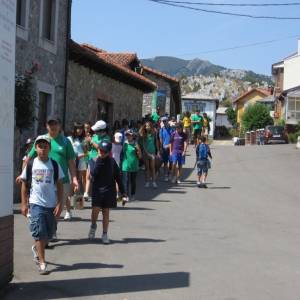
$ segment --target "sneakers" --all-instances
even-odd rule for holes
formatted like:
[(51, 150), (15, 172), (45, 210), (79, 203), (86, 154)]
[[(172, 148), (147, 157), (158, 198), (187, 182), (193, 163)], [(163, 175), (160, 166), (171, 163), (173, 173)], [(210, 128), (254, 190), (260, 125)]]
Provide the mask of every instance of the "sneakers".
[(149, 188), (150, 186), (150, 182), (147, 181), (145, 184), (145, 188)]
[(157, 188), (158, 187), (156, 182), (154, 180), (152, 183), (153, 188)]
[(64, 220), (68, 221), (72, 219), (72, 214), (70, 210), (70, 212), (66, 211), (64, 218)]
[(95, 239), (95, 235), (97, 227), (97, 225), (93, 226), (91, 226), (89, 232), (88, 237), (90, 240)]
[(108, 237), (107, 233), (103, 233), (101, 238), (104, 245), (105, 244), (109, 244), (110, 242), (109, 238)]
[(33, 254), (33, 261), (37, 264), (39, 264), (39, 259), (37, 250), (35, 245), (32, 245), (31, 249)]
[(124, 207), (129, 200), (128, 197), (122, 197), (122, 206)]
[(87, 192), (84, 192), (83, 197), (84, 201), (88, 202), (89, 200), (89, 196)]
[(197, 181), (197, 186), (198, 186), (202, 183), (200, 181)]
[(48, 275), (50, 273), (47, 267), (47, 264), (45, 263), (40, 263), (39, 266), (39, 274), (42, 275)]
[(183, 182), (179, 179), (178, 178), (176, 182), (178, 183), (176, 184), (181, 184)]
[(172, 183), (176, 183), (176, 177), (173, 177), (172, 179)]

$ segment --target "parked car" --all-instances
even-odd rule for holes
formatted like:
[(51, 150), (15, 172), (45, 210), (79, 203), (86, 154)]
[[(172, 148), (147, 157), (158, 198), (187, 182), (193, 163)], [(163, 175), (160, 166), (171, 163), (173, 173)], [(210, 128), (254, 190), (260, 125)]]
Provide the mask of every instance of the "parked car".
[(285, 126), (266, 126), (265, 131), (265, 144), (278, 143), (288, 143), (288, 136), (287, 132), (284, 127)]

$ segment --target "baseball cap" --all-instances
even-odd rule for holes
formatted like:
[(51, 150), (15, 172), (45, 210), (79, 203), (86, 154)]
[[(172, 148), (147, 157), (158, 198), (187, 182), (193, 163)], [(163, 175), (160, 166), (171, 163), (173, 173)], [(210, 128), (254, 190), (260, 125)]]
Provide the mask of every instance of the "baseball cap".
[(91, 128), (92, 130), (96, 132), (97, 131), (103, 130), (106, 129), (107, 125), (105, 121), (101, 120), (97, 121)]
[(120, 143), (121, 143), (122, 139), (122, 134), (120, 132), (116, 132), (114, 135), (114, 138), (115, 142)]
[(50, 144), (51, 144), (51, 140), (49, 136), (45, 135), (41, 135), (37, 137), (35, 141), (35, 144), (39, 143), (37, 142), (45, 141)]
[(166, 116), (165, 116), (161, 118), (161, 121), (165, 122), (163, 121), (168, 121), (168, 117)]
[(101, 152), (102, 151), (106, 153), (109, 153), (110, 152), (112, 148), (112, 143), (108, 141), (103, 140), (105, 141), (101, 141), (99, 144), (99, 148)]
[(54, 121), (60, 123), (60, 120), (58, 116), (56, 115), (49, 115), (47, 118), (47, 123), (50, 123), (48, 122)]
[(133, 130), (130, 129), (126, 131), (125, 134), (126, 135), (134, 135), (134, 134)]

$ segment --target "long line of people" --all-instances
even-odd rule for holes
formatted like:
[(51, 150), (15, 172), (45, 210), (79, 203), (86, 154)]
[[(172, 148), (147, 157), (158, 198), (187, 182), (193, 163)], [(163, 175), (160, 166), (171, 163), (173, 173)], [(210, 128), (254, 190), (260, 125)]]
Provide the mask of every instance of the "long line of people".
[(75, 122), (72, 131), (69, 135), (62, 133), (60, 121), (56, 116), (50, 116), (47, 120), (47, 134), (37, 137), (34, 141), (27, 141), (26, 155), (23, 160), (23, 170), (21, 175), (17, 178), (17, 182), (22, 183), (22, 198), (21, 211), (24, 216), (29, 216), (31, 233), (36, 243), (32, 247), (34, 258), (38, 266), (40, 274), (49, 274), (45, 258), (45, 249), (50, 240), (56, 239), (57, 219), (60, 215), (63, 208), (66, 207), (65, 220), (72, 220), (71, 202), (73, 198), (73, 206), (83, 209), (85, 201), (92, 200), (91, 223), (88, 234), (89, 239), (94, 239), (96, 233), (98, 216), (101, 210), (103, 217), (102, 222), (103, 228), (101, 240), (105, 244), (109, 244), (108, 231), (110, 209), (117, 206), (117, 200), (122, 201), (123, 206), (129, 201), (134, 201), (137, 188), (137, 174), (140, 169), (145, 169), (145, 188), (158, 188), (157, 180), (163, 164), (163, 181), (180, 184), (182, 180), (182, 167), (185, 163), (185, 159), (191, 137), (195, 145), (197, 161), (197, 184), (199, 188), (206, 187), (205, 183), (209, 166), (208, 157), (212, 158), (207, 141), (209, 130), (209, 119), (197, 113), (192, 117), (187, 113), (182, 121), (178, 122), (166, 116), (145, 119), (137, 122), (129, 122), (125, 119), (120, 122), (116, 121), (110, 132), (106, 122), (102, 120), (97, 121), (93, 126), (88, 122), (83, 124)]

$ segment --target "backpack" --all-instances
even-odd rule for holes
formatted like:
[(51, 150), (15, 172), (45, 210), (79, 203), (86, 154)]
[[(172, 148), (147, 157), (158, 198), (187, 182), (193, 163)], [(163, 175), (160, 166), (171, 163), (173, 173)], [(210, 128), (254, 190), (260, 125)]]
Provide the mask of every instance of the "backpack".
[(208, 158), (208, 146), (205, 144), (200, 144), (198, 150), (198, 159), (201, 160), (207, 160)]
[[(92, 175), (93, 171), (94, 171), (96, 166), (96, 162), (98, 158), (98, 157), (94, 159), (90, 159), (88, 163), (89, 165), (90, 170), (91, 182), (95, 181), (94, 180), (93, 176)], [(114, 165), (114, 159), (110, 157), (110, 161), (112, 172), (113, 177), (113, 181), (114, 181), (116, 177)]]
[[(30, 159), (26, 167), (26, 185), (29, 191), (31, 189), (32, 181), (32, 173), (33, 163), (34, 159)], [(50, 158), (53, 168), (54, 172), (53, 173), (54, 184), (56, 184), (58, 179), (59, 173), (58, 175), (59, 171), (58, 163), (54, 160)]]

